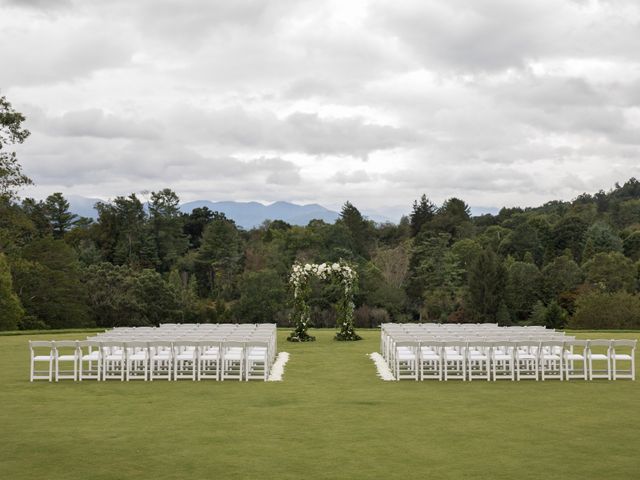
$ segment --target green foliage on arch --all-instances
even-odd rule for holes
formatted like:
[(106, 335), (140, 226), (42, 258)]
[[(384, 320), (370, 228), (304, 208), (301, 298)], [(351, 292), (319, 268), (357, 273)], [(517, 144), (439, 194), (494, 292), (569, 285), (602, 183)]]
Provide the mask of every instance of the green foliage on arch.
[(340, 283), (342, 287), (342, 294), (336, 306), (337, 314), (337, 325), (338, 331), (334, 339), (342, 341), (352, 341), (361, 340), (360, 336), (356, 334), (354, 326), (354, 311), (355, 305), (353, 301), (354, 291), (357, 279), (357, 273), (348, 263), (341, 261), (336, 263), (308, 264), (303, 265), (296, 262), (293, 266), (289, 281), (293, 289), (294, 299), (292, 317), (294, 329), (286, 340), (294, 342), (301, 342), (314, 341), (315, 337), (308, 334), (308, 329), (310, 325), (310, 309), (308, 302), (310, 292), (309, 279), (313, 276), (323, 280)]

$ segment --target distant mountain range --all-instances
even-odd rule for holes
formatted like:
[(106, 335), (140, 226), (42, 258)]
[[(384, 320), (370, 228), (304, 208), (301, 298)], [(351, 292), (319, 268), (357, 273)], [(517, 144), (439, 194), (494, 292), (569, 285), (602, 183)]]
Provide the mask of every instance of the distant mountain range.
[[(339, 217), (339, 213), (317, 204), (300, 205), (284, 201), (280, 201), (267, 205), (257, 202), (244, 202), (226, 201), (214, 202), (206, 200), (197, 200), (179, 205), (182, 212), (189, 213), (196, 208), (206, 207), (213, 211), (217, 211), (223, 213), (243, 228), (248, 229), (258, 226), (266, 220), (282, 220), (293, 225), (307, 225), (312, 219), (319, 219), (331, 224)], [(70, 204), (70, 210), (77, 215), (97, 219), (97, 212), (93, 206), (102, 199), (72, 195), (68, 195), (67, 198)], [(390, 222), (398, 222), (401, 216), (408, 213), (399, 208), (385, 209), (383, 213), (363, 211), (363, 215), (372, 220), (379, 223)], [(499, 209), (483, 207), (471, 207), (472, 215), (480, 215), (486, 213), (496, 214)]]

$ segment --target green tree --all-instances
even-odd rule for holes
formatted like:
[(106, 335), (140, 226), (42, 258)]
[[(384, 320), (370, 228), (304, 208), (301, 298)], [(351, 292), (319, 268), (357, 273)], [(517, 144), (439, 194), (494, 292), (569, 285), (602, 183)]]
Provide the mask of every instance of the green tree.
[(471, 236), (473, 229), (473, 225), (471, 221), (469, 206), (463, 201), (457, 198), (450, 198), (444, 202), (442, 206), (437, 211), (434, 217), (430, 223), (430, 227), (436, 232), (449, 234), (452, 240), (455, 240)]
[(9, 265), (4, 254), (0, 252), (0, 330), (16, 330), (24, 315), (24, 311), (19, 299), (13, 290), (13, 283), (10, 270)]
[(527, 253), (532, 255), (536, 263), (541, 264), (543, 253), (543, 247), (538, 236), (538, 231), (534, 226), (527, 222), (523, 222), (516, 227), (512, 232), (508, 234), (500, 244), (498, 251), (503, 255), (510, 255), (519, 260), (523, 260)]
[(595, 254), (613, 252), (622, 252), (623, 243), (619, 236), (616, 234), (608, 224), (601, 222), (596, 222), (589, 227), (586, 233), (586, 242), (582, 258), (585, 260), (592, 258)]
[(88, 302), (92, 316), (95, 320), (97, 325), (103, 327), (156, 325), (163, 323), (181, 321), (184, 317), (178, 293), (169, 282), (165, 281), (159, 273), (149, 269), (135, 270), (125, 265), (118, 266), (105, 262), (89, 266), (84, 273), (83, 281), (87, 285), (88, 293)]
[(201, 244), (195, 261), (197, 278), (200, 295), (216, 298), (221, 295), (228, 296), (231, 292), (234, 279), (240, 268), (240, 263), (242, 256), (242, 242), (237, 228), (233, 221), (226, 218), (224, 214), (216, 212), (210, 224), (205, 228)]
[(556, 258), (542, 269), (542, 296), (548, 302), (558, 299), (561, 294), (572, 291), (578, 287), (583, 281), (583, 274), (579, 266), (570, 256), (563, 255)]
[(547, 328), (556, 329), (561, 329), (565, 327), (567, 323), (567, 315), (565, 310), (554, 300), (549, 305), (546, 309), (544, 316), (544, 324)]
[(540, 272), (535, 264), (515, 261), (508, 267), (505, 291), (505, 295), (506, 305), (516, 321), (523, 321), (529, 317), (535, 304), (539, 297), (540, 292), (541, 278)]
[(420, 199), (420, 201), (414, 201), (412, 211), (410, 215), (410, 223), (411, 237), (416, 237), (420, 232), (423, 226), (429, 223), (434, 217), (436, 209), (435, 205), (423, 194)]
[(468, 310), (475, 319), (480, 322), (488, 322), (495, 321), (497, 314), (501, 304), (504, 300), (504, 293), (506, 277), (505, 268), (500, 259), (491, 249), (484, 249), (481, 254), (474, 263), (469, 273), (468, 280), (468, 298), (467, 302)]
[(635, 291), (636, 273), (636, 268), (632, 261), (619, 252), (612, 252), (610, 253), (598, 253), (590, 260), (583, 265), (583, 269), (587, 282), (599, 288), (604, 291), (613, 292), (623, 290), (629, 292)]
[(351, 236), (351, 248), (355, 254), (365, 258), (369, 258), (369, 250), (373, 236), (371, 223), (364, 218), (356, 207), (347, 201), (343, 206), (340, 215), (339, 222), (346, 226)]
[(96, 242), (104, 258), (112, 263), (120, 265), (124, 264), (139, 268), (155, 268), (159, 262), (154, 236), (147, 222), (147, 217), (142, 203), (134, 193), (127, 197), (118, 196), (111, 203), (99, 202), (95, 205), (98, 212), (98, 219), (96, 231)]
[(46, 206), (44, 202), (36, 200), (32, 198), (24, 198), (21, 203), (21, 209), (31, 222), (32, 230), (31, 238), (47, 236), (53, 234), (52, 229), (46, 210)]
[(190, 247), (195, 249), (199, 248), (204, 230), (206, 226), (214, 217), (214, 213), (207, 206), (195, 208), (193, 209), (190, 214), (183, 214), (184, 221), (183, 226), (183, 232), (187, 235)]
[(22, 123), (25, 119), (24, 115), (15, 111), (10, 102), (3, 95), (0, 99), (0, 201), (9, 201), (15, 198), (20, 187), (32, 184), (32, 182), (27, 176), (23, 174), (15, 151), (7, 152), (6, 147), (10, 145), (18, 144), (22, 144), (31, 133), (22, 127)]
[(571, 251), (574, 259), (579, 263), (584, 249), (586, 232), (588, 228), (588, 224), (581, 218), (576, 216), (569, 216), (561, 219), (553, 228), (551, 234), (552, 245), (555, 253), (560, 254), (567, 250)]
[(66, 232), (70, 230), (78, 218), (79, 217), (69, 211), (70, 206), (68, 202), (59, 191), (46, 198), (44, 205), (44, 214), (47, 219), (54, 237), (57, 238), (62, 238)]
[(256, 272), (248, 272), (242, 275), (239, 284), (240, 297), (234, 309), (236, 318), (242, 323), (275, 323), (278, 318), (278, 314), (283, 311), (286, 304), (286, 284), (280, 275), (276, 272), (272, 270), (263, 270)]
[(23, 249), (21, 257), (14, 260), (12, 267), (14, 286), (27, 315), (33, 316), (52, 328), (86, 327), (92, 325), (87, 306), (87, 286), (81, 281), (79, 264), (74, 250), (64, 242), (50, 237), (36, 239)]
[(640, 260), (640, 230), (637, 230), (630, 233), (624, 240), (623, 244), (624, 254), (628, 257), (635, 261)]
[(158, 266), (160, 271), (164, 272), (170, 270), (180, 256), (185, 253), (188, 247), (188, 240), (186, 236), (183, 232), (183, 218), (179, 208), (179, 197), (171, 189), (164, 189), (158, 192), (152, 192), (149, 207), (150, 220), (155, 242), (155, 249), (159, 262)]

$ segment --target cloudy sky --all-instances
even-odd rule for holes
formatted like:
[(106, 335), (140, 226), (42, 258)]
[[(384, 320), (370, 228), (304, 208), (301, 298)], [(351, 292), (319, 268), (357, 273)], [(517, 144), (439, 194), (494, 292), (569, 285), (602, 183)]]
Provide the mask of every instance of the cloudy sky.
[(319, 1), (291, 0), (134, 0), (0, 0), (0, 93), (26, 114), (32, 135), (19, 152), (25, 170), (38, 185), (24, 194), (44, 196), (54, 191), (104, 198), (170, 186), (184, 199), (318, 202), (334, 209), (348, 199), (365, 211), (405, 211), (422, 192), (437, 202), (456, 195), (474, 206), (535, 205), (554, 198), (570, 199), (584, 191), (594, 192), (640, 174), (640, 3), (636, 0), (424, 0), (393, 2), (382, 0)]

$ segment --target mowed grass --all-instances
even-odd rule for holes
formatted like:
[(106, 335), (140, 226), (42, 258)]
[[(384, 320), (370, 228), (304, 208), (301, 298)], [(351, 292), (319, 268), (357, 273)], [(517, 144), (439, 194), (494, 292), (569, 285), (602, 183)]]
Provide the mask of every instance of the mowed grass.
[[(52, 335), (0, 337), (0, 478), (14, 479), (387, 479), (427, 478), (432, 479), (629, 479), (640, 478), (640, 381), (515, 382), (383, 382), (376, 377), (375, 367), (366, 354), (379, 350), (379, 331), (361, 331), (364, 341), (349, 344), (332, 341), (333, 331), (315, 331), (318, 341), (310, 344), (285, 343), (286, 331), (279, 331), (279, 349), (292, 353), (283, 382), (138, 382), (28, 383), (28, 339), (50, 339)], [(577, 336), (593, 338), (638, 338), (638, 333), (582, 333)], [(55, 339), (82, 338), (82, 334), (55, 335)]]

